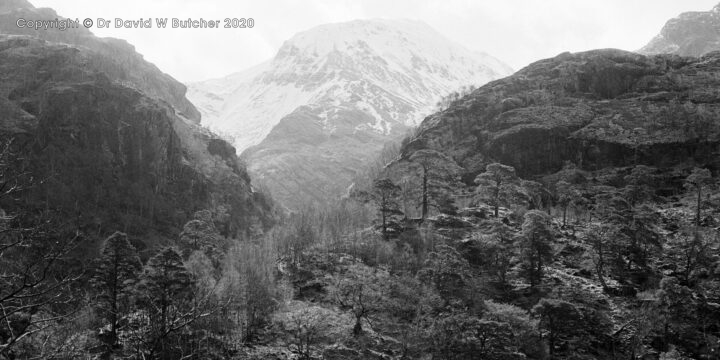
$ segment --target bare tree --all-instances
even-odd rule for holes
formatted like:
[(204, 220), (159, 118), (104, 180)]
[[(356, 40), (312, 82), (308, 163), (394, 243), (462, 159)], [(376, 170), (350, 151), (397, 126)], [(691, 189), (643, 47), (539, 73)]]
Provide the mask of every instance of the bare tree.
[(319, 344), (325, 341), (330, 341), (337, 340), (339, 330), (337, 326), (340, 322), (336, 314), (329, 310), (316, 305), (309, 306), (306, 304), (298, 302), (291, 302), (284, 311), (276, 315), (276, 320), (279, 324), (283, 332), (287, 335), (286, 339), (289, 349), (300, 356), (300, 359), (311, 359)]
[(594, 251), (596, 256), (594, 260), (596, 274), (604, 290), (607, 291), (608, 287), (604, 277), (605, 267), (612, 252), (614, 247), (612, 243), (614, 238), (619, 236), (616, 227), (610, 224), (603, 224), (599, 225), (592, 225), (587, 233), (588, 240)]
[(695, 223), (696, 221), (696, 226), (700, 226), (701, 218), (701, 207), (702, 191), (705, 186), (712, 184), (712, 179), (710, 171), (707, 169), (698, 168), (694, 168), (691, 174), (686, 178), (685, 183), (685, 187), (692, 191), (695, 191), (697, 195), (696, 216)]
[(352, 332), (354, 336), (358, 336), (362, 334), (363, 330), (362, 324), (363, 320), (369, 322), (372, 315), (378, 312), (383, 303), (382, 284), (387, 281), (387, 273), (380, 271), (372, 270), (365, 267), (356, 265), (349, 268), (347, 273), (341, 278), (337, 282), (331, 291), (338, 305), (343, 309), (350, 310), (355, 320), (355, 323)]
[[(81, 271), (68, 270), (66, 264), (68, 255), (82, 237), (80, 233), (72, 231), (66, 232), (46, 213), (35, 215), (9, 215), (1, 210), (0, 225), (0, 303), (0, 358), (13, 357), (15, 347), (20, 343), (70, 317), (76, 308), (71, 305), (78, 298), (73, 296), (70, 287), (81, 275)], [(0, 148), (0, 200), (17, 199), (21, 192), (31, 187), (33, 180), (28, 173), (17, 170), (16, 162), (20, 160), (12, 150), (12, 140), (4, 142)]]

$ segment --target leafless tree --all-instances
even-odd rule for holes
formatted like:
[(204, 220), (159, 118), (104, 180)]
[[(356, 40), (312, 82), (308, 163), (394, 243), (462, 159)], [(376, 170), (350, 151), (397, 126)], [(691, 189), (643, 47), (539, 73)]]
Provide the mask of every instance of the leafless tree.
[[(71, 285), (82, 275), (80, 271), (67, 270), (66, 261), (68, 256), (82, 236), (79, 232), (64, 233), (61, 227), (47, 214), (21, 216), (17, 214), (11, 215), (2, 210), (0, 220), (0, 357), (13, 356), (15, 346), (48, 329), (71, 316), (74, 312), (72, 304), (77, 298), (71, 291)], [(0, 145), (0, 201), (17, 200), (21, 192), (31, 187), (33, 179), (27, 172), (21, 171), (16, 164), (22, 160), (12, 150), (13, 140), (7, 140)]]

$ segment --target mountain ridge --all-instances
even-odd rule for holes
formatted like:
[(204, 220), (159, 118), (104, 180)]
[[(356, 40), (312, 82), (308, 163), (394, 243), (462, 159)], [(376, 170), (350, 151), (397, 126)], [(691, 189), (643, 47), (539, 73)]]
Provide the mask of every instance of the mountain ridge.
[(37, 8), (25, 0), (14, 0), (0, 8), (0, 33), (30, 36), (56, 43), (63, 43), (79, 47), (84, 47), (103, 55), (106, 63), (112, 63), (114, 67), (112, 77), (133, 86), (154, 98), (168, 102), (184, 116), (199, 124), (200, 113), (185, 96), (187, 90), (186, 86), (160, 70), (157, 66), (145, 60), (143, 56), (135, 51), (135, 47), (123, 39), (97, 37), (89, 30), (82, 26), (78, 28), (69, 28), (63, 31), (52, 29), (38, 31), (34, 29), (22, 28), (17, 27), (16, 20), (21, 17), (30, 20), (44, 20), (65, 19), (50, 8)]
[(652, 55), (666, 53), (688, 56), (698, 57), (713, 51), (720, 50), (720, 3), (708, 11), (699, 11), (685, 12), (674, 18), (667, 21), (658, 35), (653, 38), (649, 43), (642, 48), (638, 50), (639, 54)]
[(716, 105), (715, 89), (720, 87), (711, 74), (718, 69), (720, 53), (711, 53), (700, 58), (687, 58), (674, 55), (647, 56), (615, 49), (606, 49), (575, 53), (567, 53), (535, 62), (511, 76), (485, 85), (458, 101), (446, 110), (427, 117), (419, 127), (417, 136), (401, 149), (403, 162), (411, 157), (414, 152), (425, 149), (440, 151), (452, 157), (467, 173), (465, 178), (471, 180), (492, 161), (514, 166), (520, 175), (528, 177), (543, 176), (560, 170), (568, 161), (585, 170), (630, 166), (635, 163), (666, 168), (696, 164), (716, 169), (719, 165), (712, 155), (718, 151), (720, 129), (711, 120), (720, 110)]
[(268, 225), (272, 217), (269, 203), (252, 189), (247, 171), (239, 161), (232, 147), (198, 124), (200, 115), (184, 96), (185, 86), (146, 61), (125, 41), (108, 38), (95, 38), (87, 29), (49, 30), (31, 34), (8, 23), (8, 19), (31, 15), (39, 19), (58, 16), (51, 8), (35, 9), (14, 6), (0, 15), (0, 136), (3, 141), (11, 141), (13, 151), (35, 178), (48, 179), (29, 190), (18, 204), (2, 204), (8, 211), (19, 206), (27, 211), (37, 208), (52, 209), (64, 215), (72, 213), (79, 228), (99, 237), (108, 232), (121, 230), (137, 237), (142, 245), (151, 247), (176, 237), (185, 222), (198, 210), (207, 209), (224, 212), (223, 231), (226, 236), (235, 236), (248, 229), (251, 223)]
[[(203, 124), (221, 133), (236, 132), (234, 144), (240, 153), (248, 147), (259, 143), (280, 119), (297, 108), (324, 96), (326, 91), (332, 91), (332, 83), (328, 88), (318, 88), (332, 79), (349, 80), (342, 76), (357, 76), (343, 69), (336, 53), (343, 53), (337, 47), (338, 43), (348, 47), (353, 55), (368, 56), (368, 73), (376, 71), (375, 75), (388, 86), (387, 78), (393, 75), (377, 67), (373, 60), (383, 63), (383, 59), (373, 58), (381, 53), (375, 50), (371, 56), (363, 49), (369, 44), (359, 39), (358, 32), (372, 32), (376, 35), (382, 31), (388, 31), (387, 25), (396, 21), (379, 20), (356, 20), (348, 22), (321, 25), (299, 33), (283, 43), (273, 59), (227, 77), (189, 84), (190, 90), (189, 96), (205, 113)], [(486, 59), (496, 67), (508, 73), (512, 70), (490, 56), (481, 53), (476, 56)], [(446, 94), (472, 82), (463, 83), (459, 79), (457, 86), (442, 86), (437, 92)], [(418, 26), (423, 31), (433, 30), (425, 24), (417, 21), (398, 21), (405, 26)], [(411, 83), (414, 79), (402, 78), (399, 83)], [(424, 103), (433, 105), (439, 94)], [(383, 51), (387, 49), (384, 43), (377, 43), (378, 47)], [(465, 50), (464, 56), (469, 58), (473, 52)], [(254, 81), (256, 86), (247, 85), (247, 80)], [(262, 106), (267, 102), (272, 102), (274, 106)], [(346, 39), (359, 40), (350, 44)], [(226, 100), (217, 103), (218, 98)], [(431, 85), (438, 86), (437, 81)], [(242, 122), (242, 127), (236, 122)], [(258, 119), (253, 121), (246, 118)], [(397, 87), (403, 86), (393, 83)], [(318, 47), (316, 43), (324, 46)]]
[(322, 204), (343, 194), (361, 169), (375, 158), (387, 142), (398, 141), (423, 117), (434, 109), (439, 99), (464, 86), (479, 85), (503, 76), (512, 71), (499, 61), (485, 54), (472, 52), (452, 42), (422, 22), (407, 20), (356, 20), (348, 22), (321, 25), (297, 34), (283, 44), (272, 61), (221, 80), (215, 80), (202, 84), (190, 84), (190, 97), (202, 111), (205, 125), (232, 138), (253, 177), (266, 184), (279, 202), (296, 209), (304, 203)]

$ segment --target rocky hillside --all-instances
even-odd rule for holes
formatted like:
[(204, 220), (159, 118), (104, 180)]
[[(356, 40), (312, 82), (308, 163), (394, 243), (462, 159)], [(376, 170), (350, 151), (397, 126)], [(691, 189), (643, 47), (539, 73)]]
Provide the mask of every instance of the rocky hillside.
[(700, 56), (712, 51), (720, 50), (720, 5), (716, 5), (712, 10), (705, 12), (689, 12), (683, 13), (667, 22), (659, 34), (638, 52), (648, 55), (667, 53), (685, 56)]
[[(499, 321), (495, 306), (486, 299), (519, 307), (537, 324), (544, 345), (537, 346), (528, 338), (519, 341), (518, 354), (496, 354), (486, 358), (577, 359), (645, 358), (650, 359), (715, 359), (718, 349), (719, 290), (717, 174), (720, 145), (719, 98), (720, 53), (714, 52), (699, 58), (674, 55), (645, 56), (634, 53), (608, 49), (559, 56), (534, 63), (509, 77), (489, 83), (423, 121), (416, 136), (401, 149), (401, 157), (386, 168), (385, 181), (375, 186), (378, 230), (387, 231), (385, 214), (399, 208), (417, 218), (400, 203), (419, 203), (426, 193), (437, 205), (422, 222), (397, 216), (397, 243), (417, 241), (416, 224), (437, 233), (430, 243), (438, 254), (438, 238), (464, 259), (480, 278), (491, 274), (496, 279), (465, 286), (486, 301), (480, 312), (483, 320)], [(428, 192), (400, 192), (408, 179), (419, 185), (429, 179)], [(425, 259), (424, 267), (437, 261), (447, 267), (458, 255), (444, 255)], [(386, 194), (395, 194), (396, 205), (385, 213)], [(447, 276), (438, 282), (443, 292), (455, 280)], [(450, 330), (441, 326), (431, 339), (439, 339)], [(465, 183), (458, 183), (447, 169), (456, 170)], [(512, 344), (496, 345), (500, 351), (512, 351)], [(522, 339), (523, 329), (505, 339)], [(447, 206), (442, 194), (454, 198), (452, 206)], [(462, 279), (462, 270), (453, 268), (452, 274)], [(543, 275), (534, 279), (531, 275), (533, 267)], [(473, 347), (461, 358), (473, 358)], [(557, 325), (562, 317), (571, 321)], [(456, 358), (442, 354), (438, 358)], [(453, 344), (452, 351), (463, 345)]]
[(190, 85), (190, 98), (204, 112), (203, 124), (233, 138), (240, 152), (250, 146), (244, 153), (251, 174), (265, 182), (278, 200), (288, 207), (295, 208), (306, 202), (324, 203), (343, 194), (360, 168), (377, 156), (384, 143), (399, 138), (420, 119), (432, 111), (440, 98), (467, 85), (479, 85), (509, 74), (511, 70), (497, 60), (485, 54), (471, 52), (445, 38), (423, 23), (414, 21), (364, 20), (320, 26), (299, 34), (284, 43), (272, 61), (228, 78)]
[(16, 22), (18, 18), (30, 20), (45, 20), (64, 19), (51, 8), (36, 8), (26, 0), (9, 0), (0, 5), (0, 34), (27, 35), (51, 42), (63, 43), (87, 50), (92, 50), (96, 56), (102, 57), (104, 65), (103, 72), (116, 81), (136, 88), (144, 92), (147, 96), (170, 103), (182, 115), (195, 122), (200, 123), (200, 112), (185, 98), (186, 87), (145, 60), (141, 54), (137, 53), (132, 45), (123, 40), (111, 38), (100, 38), (95, 36), (81, 24), (80, 28), (61, 31), (54, 29), (38, 31), (34, 29), (18, 28)]
[(468, 183), (492, 161), (514, 166), (522, 177), (553, 173), (569, 161), (586, 170), (642, 164), (664, 168), (695, 164), (718, 169), (717, 154), (720, 137), (718, 95), (720, 84), (715, 75), (720, 69), (720, 54), (712, 54), (699, 58), (685, 58), (674, 55), (646, 56), (615, 50), (598, 50), (573, 54), (567, 53), (534, 63), (511, 76), (485, 85), (452, 105), (448, 110), (427, 117), (420, 126), (419, 135), (402, 150), (404, 159), (421, 149), (433, 149), (449, 155), (467, 171)]
[(18, 160), (14, 166), (31, 174), (37, 181), (18, 203), (3, 204), (3, 208), (18, 207), (30, 212), (40, 209), (51, 210), (64, 216), (89, 234), (103, 235), (118, 230), (138, 236), (149, 244), (175, 237), (184, 223), (198, 210), (211, 209), (223, 223), (225, 235), (235, 235), (247, 229), (250, 223), (270, 221), (269, 209), (262, 196), (252, 191), (249, 176), (236, 157), (234, 148), (198, 125), (200, 115), (184, 97), (185, 87), (147, 62), (124, 41), (97, 38), (85, 30), (22, 32), (10, 20), (21, 16), (34, 19), (55, 18), (55, 13), (48, 9), (36, 9), (21, 0), (0, 8), (0, 129), (3, 139), (12, 139), (12, 149)]

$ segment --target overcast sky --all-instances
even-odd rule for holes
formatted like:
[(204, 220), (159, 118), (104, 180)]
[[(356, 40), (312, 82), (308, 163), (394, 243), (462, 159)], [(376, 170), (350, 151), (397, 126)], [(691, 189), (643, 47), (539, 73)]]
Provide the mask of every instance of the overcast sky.
[(96, 18), (136, 20), (142, 18), (190, 18), (195, 19), (254, 18), (255, 28), (237, 29), (104, 29), (91, 28), (96, 35), (127, 39), (147, 59), (174, 77), (185, 82), (225, 76), (272, 58), (282, 43), (296, 33), (321, 24), (368, 18), (406, 18), (424, 21), (449, 38), (472, 50), (484, 51), (500, 59), (517, 70), (534, 61), (564, 52), (613, 47), (628, 50), (637, 50), (657, 34), (667, 20), (685, 11), (708, 11), (720, 0), (498, 0), (207, 0), (121, 0), (109, 1), (87, 0), (29, 0), (37, 7), (52, 7), (62, 16), (70, 18)]

